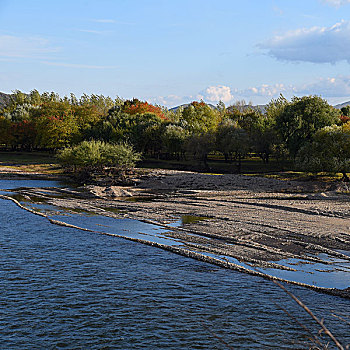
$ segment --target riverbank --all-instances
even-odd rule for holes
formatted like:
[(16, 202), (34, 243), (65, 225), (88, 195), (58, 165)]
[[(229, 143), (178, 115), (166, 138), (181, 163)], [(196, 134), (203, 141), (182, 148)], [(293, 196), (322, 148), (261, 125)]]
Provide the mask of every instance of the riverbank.
[[(266, 280), (181, 256), (164, 250), (122, 239), (49, 224), (45, 218), (31, 214), (17, 207), (11, 201), (1, 200), (0, 213), (2, 225), (0, 241), (4, 253), (0, 255), (0, 265), (3, 272), (2, 285), (4, 289), (1, 306), (3, 332), (0, 342), (0, 348), (8, 349), (69, 347), (74, 348), (98, 348), (109, 347), (115, 349), (144, 348), (186, 349), (195, 347), (205, 349), (223, 348), (204, 325), (237, 349), (263, 349), (270, 348), (297, 349), (313, 347), (304, 333), (277, 305), (287, 310), (316, 335), (320, 328), (278, 287)], [(346, 318), (350, 313), (349, 300), (290, 285), (288, 289), (304, 301), (344, 345), (350, 342), (347, 325), (335, 316)], [(150, 225), (124, 220), (107, 219), (114, 227), (114, 233), (130, 224), (133, 232), (141, 231), (151, 233)], [(1, 181), (0, 188), (7, 184), (17, 188), (30, 185), (45, 186), (43, 181), (20, 180), (16, 183), (9, 181)], [(85, 225), (87, 221), (104, 224), (100, 216), (82, 215), (81, 219)], [(49, 206), (37, 204), (37, 208), (42, 210)], [(32, 202), (22, 200), (24, 206), (30, 206)], [(106, 226), (95, 226), (102, 231)], [(45, 187), (56, 185), (48, 182)], [(63, 219), (74, 217), (67, 214)], [(324, 343), (329, 341), (325, 336)]]
[[(310, 281), (323, 270), (324, 275), (339, 271), (346, 274), (348, 270), (343, 265), (350, 262), (350, 229), (348, 221), (350, 214), (348, 187), (343, 183), (333, 183), (284, 181), (253, 176), (227, 174), (223, 175), (204, 174), (171, 170), (148, 170), (133, 178), (131, 186), (98, 186), (92, 185), (72, 190), (68, 188), (44, 189), (23, 189), (19, 191), (21, 195), (33, 200), (38, 199), (73, 212), (78, 210), (116, 218), (129, 218), (154, 224), (168, 230), (163, 236), (181, 243), (181, 247), (193, 255), (200, 254), (207, 256), (217, 257), (259, 273), (263, 269), (284, 274), (291, 273), (293, 277), (310, 266), (316, 266), (314, 271), (310, 272)], [(331, 282), (326, 288), (332, 288)], [(348, 289), (343, 294), (350, 294)]]

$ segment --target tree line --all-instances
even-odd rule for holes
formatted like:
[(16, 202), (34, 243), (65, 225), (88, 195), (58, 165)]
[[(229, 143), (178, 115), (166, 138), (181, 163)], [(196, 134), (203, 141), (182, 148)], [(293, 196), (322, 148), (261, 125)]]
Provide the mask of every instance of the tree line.
[(200, 160), (206, 167), (209, 154), (218, 153), (222, 155), (226, 162), (234, 163), (239, 172), (243, 159), (252, 154), (259, 156), (264, 163), (268, 163), (271, 159), (293, 159), (296, 165), (305, 170), (339, 172), (347, 179), (346, 173), (350, 171), (350, 106), (337, 110), (319, 96), (294, 97), (289, 101), (282, 96), (271, 100), (263, 113), (258, 109), (240, 102), (227, 107), (221, 102), (214, 108), (203, 102), (195, 101), (184, 107), (171, 111), (164, 107), (135, 99), (125, 100), (118, 97), (114, 99), (100, 95), (82, 95), (79, 99), (73, 94), (63, 97), (53, 92), (40, 94), (36, 89), (27, 94), (17, 91), (12, 94), (10, 102), (0, 113), (0, 143), (2, 147), (14, 150), (43, 150), (56, 151), (67, 147), (71, 149), (83, 142), (100, 142), (105, 145), (110, 144), (120, 144), (132, 146), (135, 152), (146, 157), (181, 160), (189, 157)]

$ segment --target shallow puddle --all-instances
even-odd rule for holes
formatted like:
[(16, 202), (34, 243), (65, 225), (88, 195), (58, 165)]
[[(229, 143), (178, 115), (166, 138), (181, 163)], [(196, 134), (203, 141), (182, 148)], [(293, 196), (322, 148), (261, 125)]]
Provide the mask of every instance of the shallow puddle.
[(201, 221), (207, 220), (210, 218), (202, 216), (187, 215), (183, 215), (182, 217), (181, 215), (181, 225), (197, 223)]
[(281, 265), (295, 268), (298, 271), (290, 271), (266, 268), (266, 269), (259, 268), (258, 270), (276, 277), (283, 278), (287, 280), (305, 283), (319, 287), (344, 289), (350, 287), (350, 261), (332, 257), (323, 253), (317, 256), (326, 262), (332, 262), (332, 264), (312, 263), (314, 262), (307, 261), (300, 259), (283, 259), (277, 262), (277, 263)]

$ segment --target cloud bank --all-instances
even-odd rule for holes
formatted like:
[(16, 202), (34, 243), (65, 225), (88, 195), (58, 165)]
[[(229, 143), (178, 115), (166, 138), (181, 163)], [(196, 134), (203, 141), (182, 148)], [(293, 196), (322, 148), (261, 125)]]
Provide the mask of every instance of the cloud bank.
[(350, 99), (350, 76), (337, 76), (339, 77), (321, 78), (317, 81), (303, 86), (298, 88), (297, 92), (304, 95), (315, 94), (323, 96), (327, 98), (342, 97)]
[(231, 88), (227, 86), (221, 85), (217, 85), (219, 86), (210, 86), (208, 87), (204, 90), (199, 93), (200, 97), (204, 100), (211, 102), (217, 102), (221, 100), (225, 103), (230, 102), (234, 97), (231, 92)]
[(344, 20), (330, 27), (319, 27), (305, 28), (292, 31), (280, 36), (277, 36), (265, 42), (258, 45), (258, 47), (264, 50), (269, 55), (279, 60), (299, 62), (324, 63), (334, 63), (345, 60), (350, 64), (350, 22)]
[(342, 99), (345, 101), (350, 99), (350, 75), (342, 76), (320, 78), (307, 84), (299, 85), (288, 85), (280, 83), (272, 84), (263, 84), (243, 89), (232, 88), (224, 85), (210, 86), (196, 94), (185, 96), (173, 95), (153, 97), (148, 99), (151, 102), (171, 107), (197, 100), (203, 99), (207, 103), (217, 104), (221, 99), (227, 106), (235, 102), (241, 100), (250, 101), (254, 104), (264, 104), (277, 97), (282, 94), (289, 99), (293, 96), (318, 95), (331, 101)]

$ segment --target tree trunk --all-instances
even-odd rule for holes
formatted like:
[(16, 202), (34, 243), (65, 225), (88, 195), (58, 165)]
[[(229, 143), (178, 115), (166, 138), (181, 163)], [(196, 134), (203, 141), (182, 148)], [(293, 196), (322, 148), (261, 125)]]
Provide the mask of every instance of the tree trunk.
[(344, 172), (346, 171), (342, 172), (343, 177), (342, 180), (344, 182), (350, 182), (350, 180), (346, 172)]

